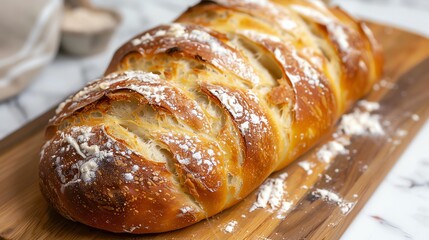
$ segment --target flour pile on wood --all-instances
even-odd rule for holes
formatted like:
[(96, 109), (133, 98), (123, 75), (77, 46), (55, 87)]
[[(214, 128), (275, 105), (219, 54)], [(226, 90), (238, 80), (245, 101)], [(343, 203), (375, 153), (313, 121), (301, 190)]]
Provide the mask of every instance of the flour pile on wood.
[(321, 161), (328, 163), (338, 155), (343, 154), (348, 154), (349, 152), (346, 148), (350, 143), (350, 138), (355, 135), (384, 135), (384, 131), (380, 122), (380, 116), (372, 113), (375, 111), (380, 109), (379, 103), (363, 100), (357, 103), (357, 106), (354, 111), (342, 117), (337, 132), (333, 133), (334, 140), (331, 141), (322, 146), (317, 153), (317, 158)]
[(232, 233), (237, 225), (238, 223), (237, 221), (233, 220), (231, 221), (227, 224), (223, 230), (226, 233)]
[(267, 179), (263, 185), (259, 189), (258, 195), (256, 200), (252, 206), (249, 211), (251, 212), (258, 208), (268, 209), (271, 212), (278, 211), (278, 218), (284, 218), (283, 214), (288, 211), (292, 204), (284, 200), (284, 197), (288, 194), (284, 191), (285, 186), (284, 182), (287, 177), (287, 173), (282, 173), (279, 177), (275, 178), (271, 178)]
[(353, 208), (354, 204), (354, 203), (346, 201), (337, 194), (333, 192), (329, 191), (325, 189), (317, 189), (311, 194), (313, 195), (317, 197), (318, 197), (324, 201), (326, 201), (335, 204), (340, 207), (341, 212), (344, 214), (346, 214)]

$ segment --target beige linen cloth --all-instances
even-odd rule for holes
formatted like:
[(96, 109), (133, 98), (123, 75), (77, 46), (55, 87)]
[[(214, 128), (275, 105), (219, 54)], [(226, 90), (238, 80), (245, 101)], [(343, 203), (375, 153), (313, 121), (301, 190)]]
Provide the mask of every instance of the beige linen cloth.
[(0, 0), (1, 7), (0, 8), (0, 100), (12, 97), (24, 89), (44, 66), (48, 64), (54, 57), (58, 49), (60, 34), (61, 17), (63, 4), (62, 0)]

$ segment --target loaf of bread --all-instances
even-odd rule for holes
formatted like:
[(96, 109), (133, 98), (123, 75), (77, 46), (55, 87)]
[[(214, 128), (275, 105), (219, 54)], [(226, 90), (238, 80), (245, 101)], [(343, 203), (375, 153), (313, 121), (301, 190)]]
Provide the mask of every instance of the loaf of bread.
[(209, 217), (237, 203), (258, 187), (270, 174), (286, 166), (313, 146), (333, 127), (340, 116), (358, 99), (367, 94), (382, 72), (382, 60), (380, 48), (366, 25), (354, 19), (338, 8), (328, 8), (319, 0), (217, 0), (203, 2), (189, 9), (172, 24), (157, 27), (137, 36), (125, 44), (117, 51), (103, 77), (91, 83), (60, 105), (46, 132), (47, 141), (41, 152), (40, 171), (40, 184), (43, 195), (58, 212), (69, 219), (112, 232), (151, 233), (168, 231), (185, 227)]

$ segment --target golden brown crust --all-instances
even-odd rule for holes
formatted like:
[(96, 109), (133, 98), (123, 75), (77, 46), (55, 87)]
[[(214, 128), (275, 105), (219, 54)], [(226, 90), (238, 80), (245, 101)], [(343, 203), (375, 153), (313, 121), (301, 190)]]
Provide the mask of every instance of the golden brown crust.
[[(335, 52), (333, 57), (337, 58), (341, 66), (340, 87), (343, 96), (341, 100), (342, 107), (339, 108), (342, 112), (347, 109), (359, 98), (367, 93), (370, 89), (375, 80), (380, 73), (381, 59), (373, 56), (381, 54), (376, 47), (373, 42), (368, 42), (367, 35), (363, 33), (356, 21), (350, 17), (337, 7), (330, 9), (324, 6), (308, 0), (301, 1), (293, 0), (290, 6), (294, 10), (307, 21), (309, 25), (314, 25), (314, 32), (322, 36)], [(372, 72), (376, 72), (376, 74), (368, 75)], [(375, 58), (377, 63), (373, 64)]]
[(195, 25), (170, 24), (172, 25), (157, 27), (142, 34), (137, 36), (134, 40), (126, 44), (114, 55), (113, 60), (106, 73), (114, 71), (119, 62), (115, 61), (123, 58), (130, 53), (138, 53), (145, 57), (149, 57), (158, 54), (165, 53), (169, 55), (183, 56), (194, 58), (204, 62), (208, 62), (218, 69), (229, 71), (251, 84), (256, 84), (260, 81), (255, 71), (244, 56), (239, 53), (236, 49), (232, 48), (225, 43), (226, 39), (226, 35)]
[[(164, 164), (150, 161), (133, 151), (123, 142), (115, 139), (108, 134), (109, 129), (101, 126), (88, 127), (84, 126), (76, 126), (58, 134), (49, 142), (42, 155), (42, 159), (51, 159), (51, 161), (41, 161), (40, 170), (41, 188), (44, 195), (62, 215), (66, 216), (72, 220), (81, 222), (91, 226), (115, 232), (160, 232), (183, 227), (192, 223), (197, 219), (204, 217), (204, 213), (187, 195), (180, 191), (173, 177)], [(162, 216), (175, 216), (167, 219)]]
[[(129, 92), (133, 92), (142, 96), (140, 100), (142, 104), (149, 104), (160, 109), (173, 113), (178, 120), (183, 121), (197, 130), (207, 132), (209, 128), (208, 122), (199, 105), (178, 88), (162, 79), (158, 76), (154, 74), (143, 74), (127, 72), (125, 73), (113, 74), (108, 77), (101, 79), (90, 84), (72, 98), (67, 100), (56, 111), (57, 115), (50, 120), (50, 125), (58, 125), (61, 121), (70, 116), (77, 111), (106, 96), (110, 93), (125, 90)], [(192, 113), (185, 110), (190, 108), (194, 110)]]
[[(289, 156), (291, 160), (302, 154), (320, 138), (332, 126), (338, 115), (336, 111), (337, 107), (334, 95), (325, 76), (308, 61), (297, 53), (292, 46), (288, 46), (278, 41), (256, 33), (247, 31), (248, 32), (242, 33), (253, 41), (262, 45), (273, 54), (275, 58), (283, 68), (283, 78), (278, 79), (281, 86), (288, 86), (293, 92), (293, 97), (290, 101), (284, 100), (285, 103), (292, 103), (292, 107), (293, 117), (291, 129), (292, 138), (289, 145)], [(289, 161), (285, 161), (279, 168), (282, 168)]]
[(168, 147), (174, 155), (176, 171), (182, 177), (181, 181), (195, 199), (201, 205), (208, 215), (212, 215), (222, 210), (226, 204), (224, 196), (227, 194), (227, 180), (225, 177), (225, 167), (222, 163), (222, 152), (220, 146), (205, 139), (198, 137), (190, 137), (182, 135), (174, 135), (170, 133), (161, 133), (159, 137)]
[(208, 84), (202, 86), (204, 92), (211, 97), (228, 111), (233, 122), (236, 130), (241, 140), (240, 149), (243, 153), (244, 158), (240, 162), (236, 164), (242, 168), (241, 172), (242, 184), (239, 196), (245, 196), (264, 181), (273, 170), (273, 168), (278, 160), (270, 154), (276, 151), (276, 141), (277, 137), (271, 126), (269, 118), (264, 112), (259, 104), (259, 100), (252, 93), (230, 88)]
[(328, 9), (320, 1), (300, 0), (282, 1), (215, 0), (203, 2), (189, 9), (172, 24), (160, 26), (137, 36), (122, 46), (115, 54), (103, 78), (91, 83), (60, 105), (46, 132), (47, 141), (42, 151), (40, 166), (40, 187), (46, 199), (65, 217), (98, 228), (115, 232), (150, 233), (167, 231), (185, 227), (217, 213), (233, 205), (260, 185), (272, 172), (284, 167), (317, 143), (352, 103), (367, 93), (382, 71), (381, 49), (364, 23), (356, 21), (339, 8)]

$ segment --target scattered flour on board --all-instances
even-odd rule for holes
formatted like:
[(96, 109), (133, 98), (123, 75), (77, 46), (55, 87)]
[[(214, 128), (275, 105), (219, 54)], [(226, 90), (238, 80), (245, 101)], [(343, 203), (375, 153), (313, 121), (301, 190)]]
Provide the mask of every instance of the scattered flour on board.
[(328, 163), (338, 155), (341, 154), (348, 154), (349, 152), (346, 148), (350, 143), (350, 137), (354, 135), (383, 135), (384, 131), (380, 121), (380, 115), (371, 113), (380, 109), (379, 103), (362, 100), (357, 103), (357, 108), (352, 112), (343, 116), (340, 121), (339, 127), (337, 132), (333, 134), (334, 140), (331, 141), (322, 146), (317, 153), (317, 158), (321, 161)]
[(335, 204), (340, 207), (341, 212), (344, 214), (346, 214), (353, 208), (354, 204), (354, 203), (346, 201), (337, 194), (328, 190), (324, 189), (316, 189), (312, 194), (317, 197), (318, 197), (324, 201), (330, 202)]
[(298, 163), (299, 166), (304, 169), (307, 173), (307, 175), (311, 175), (313, 172), (312, 168), (314, 165), (313, 163), (306, 161), (302, 161)]
[(345, 147), (350, 144), (350, 143), (347, 138), (338, 138), (327, 143), (321, 147), (317, 154), (318, 159), (327, 163), (328, 163), (338, 155), (341, 154), (346, 154), (349, 152)]
[(284, 219), (286, 216), (286, 214), (290, 208), (291, 208), (293, 203), (292, 202), (284, 201), (283, 200), (282, 204), (281, 208), (280, 208), (276, 217), (279, 219)]
[(398, 129), (396, 132), (396, 135), (399, 137), (406, 137), (404, 136), (408, 135), (408, 131), (402, 129)]
[(259, 208), (266, 209), (271, 212), (278, 211), (277, 218), (282, 219), (284, 218), (283, 214), (288, 211), (292, 204), (292, 203), (288, 202), (284, 200), (284, 196), (287, 194), (284, 189), (285, 182), (284, 182), (287, 177), (287, 173), (282, 173), (279, 177), (275, 178), (270, 178), (266, 180), (264, 184), (260, 188), (256, 200), (248, 211), (251, 212)]
[(416, 122), (420, 120), (420, 119), (419, 115), (415, 114), (412, 114), (411, 116), (412, 120)]
[(379, 110), (380, 107), (378, 103), (374, 102), (371, 102), (364, 100), (357, 102), (359, 107), (355, 109), (352, 113), (347, 114), (342, 117), (339, 128), (345, 135), (363, 135), (368, 134), (379, 135), (383, 135), (384, 133), (383, 129), (380, 123), (380, 116), (377, 114), (370, 114), (374, 111)]
[(231, 221), (224, 227), (223, 231), (226, 233), (232, 233), (237, 225), (238, 223), (237, 221), (233, 220)]

